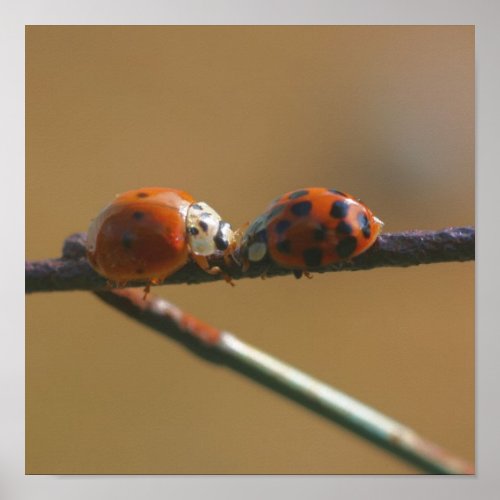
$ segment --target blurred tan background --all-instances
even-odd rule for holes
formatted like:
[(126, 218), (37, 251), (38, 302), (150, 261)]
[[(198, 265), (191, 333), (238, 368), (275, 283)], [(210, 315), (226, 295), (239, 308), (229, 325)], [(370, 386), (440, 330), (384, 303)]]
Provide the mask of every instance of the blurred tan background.
[[(87, 228), (91, 218), (119, 191), (154, 185), (181, 188), (212, 205), (236, 227), (258, 215), (273, 197), (298, 187), (329, 186), (360, 196), (386, 224), (386, 232), (474, 224), (474, 30), (471, 26), (385, 27), (328, 26), (266, 27), (137, 27), (31, 26), (26, 33), (26, 258), (32, 260), (59, 256), (64, 237)], [(415, 473), (419, 470), (232, 371), (197, 359), (188, 351), (107, 307), (87, 292), (33, 294), (26, 299), (26, 472), (33, 474), (165, 473), (178, 474), (311, 473), (344, 474)], [(223, 283), (190, 286), (166, 286), (153, 290), (181, 307), (329, 383), (398, 420), (466, 459), (474, 460), (474, 263), (447, 263), (413, 268), (319, 275), (297, 282), (293, 277), (239, 281), (234, 289)]]

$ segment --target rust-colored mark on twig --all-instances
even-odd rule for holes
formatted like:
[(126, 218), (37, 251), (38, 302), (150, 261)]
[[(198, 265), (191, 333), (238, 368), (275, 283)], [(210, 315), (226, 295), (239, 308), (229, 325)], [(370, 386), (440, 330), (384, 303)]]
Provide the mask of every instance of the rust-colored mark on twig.
[(390, 438), (390, 442), (397, 446), (423, 458), (427, 459), (430, 463), (437, 464), (441, 464), (441, 467), (447, 469), (449, 473), (454, 474), (471, 475), (475, 475), (475, 467), (468, 462), (460, 458), (449, 453), (448, 451), (432, 442), (425, 439), (404, 427), (399, 433), (394, 433)]
[(165, 321), (164, 326), (166, 329), (174, 327), (178, 333), (186, 334), (200, 341), (204, 344), (211, 346), (217, 344), (221, 334), (220, 330), (204, 322), (192, 315), (183, 311), (163, 298), (157, 297), (150, 294), (145, 298), (142, 290), (127, 288), (125, 289), (117, 289), (107, 292), (99, 292), (98, 295), (109, 302), (112, 296), (121, 300), (120, 302), (114, 301), (114, 305), (137, 319), (143, 319), (157, 322), (162, 319)]
[(188, 333), (196, 337), (203, 342), (210, 345), (214, 345), (218, 343), (220, 337), (221, 331), (208, 324), (189, 314), (185, 313), (182, 320), (181, 325)]

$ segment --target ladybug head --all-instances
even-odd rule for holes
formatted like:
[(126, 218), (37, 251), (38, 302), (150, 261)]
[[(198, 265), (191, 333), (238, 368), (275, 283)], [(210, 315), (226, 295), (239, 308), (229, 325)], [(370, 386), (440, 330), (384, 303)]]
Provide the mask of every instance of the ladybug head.
[(225, 252), (234, 241), (234, 234), (230, 224), (222, 220), (219, 214), (207, 204), (203, 202), (197, 202), (189, 206), (186, 216), (186, 229), (191, 252), (196, 255), (209, 256), (219, 251)]
[(257, 217), (249, 226), (243, 236), (240, 248), (241, 255), (244, 261), (257, 262), (261, 261), (267, 255), (267, 230), (266, 228), (267, 214)]

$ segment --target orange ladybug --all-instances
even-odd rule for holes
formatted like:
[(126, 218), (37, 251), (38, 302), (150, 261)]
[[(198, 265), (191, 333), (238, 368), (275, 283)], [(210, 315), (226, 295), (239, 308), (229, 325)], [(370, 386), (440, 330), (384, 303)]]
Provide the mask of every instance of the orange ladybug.
[(90, 263), (95, 270), (111, 282), (122, 285), (131, 280), (147, 280), (152, 284), (159, 283), (185, 265), (191, 257), (204, 270), (210, 274), (216, 274), (221, 272), (220, 268), (210, 266), (206, 258), (218, 252), (228, 252), (234, 243), (234, 236), (230, 225), (221, 219), (218, 213), (204, 202), (198, 202), (189, 194), (180, 190), (158, 187), (149, 187), (126, 192), (119, 195), (98, 214), (91, 222), (87, 237), (87, 256)]
[(272, 202), (265, 213), (252, 222), (242, 237), (240, 251), (244, 267), (248, 268), (249, 262), (258, 262), (267, 255), (280, 266), (294, 270), (297, 277), (301, 276), (303, 272), (352, 258), (367, 250), (376, 240), (384, 223), (375, 216), (367, 206), (349, 194), (332, 189), (312, 187), (286, 193)]

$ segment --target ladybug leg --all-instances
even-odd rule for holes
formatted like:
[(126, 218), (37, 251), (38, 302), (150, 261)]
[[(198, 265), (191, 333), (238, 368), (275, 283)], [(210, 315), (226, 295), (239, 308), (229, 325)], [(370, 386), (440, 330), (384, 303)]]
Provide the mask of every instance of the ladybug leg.
[(232, 286), (235, 286), (230, 276), (223, 272), (219, 266), (215, 266), (211, 267), (206, 257), (205, 256), (197, 255), (193, 254), (192, 256), (197, 265), (206, 272), (211, 275), (221, 274), (226, 282)]
[(236, 241), (232, 241), (227, 249), (224, 253), (224, 256), (223, 256), (226, 266), (230, 267), (234, 265), (236, 263), (240, 268), (242, 265), (240, 261), (236, 256), (236, 251), (240, 244)]
[(230, 285), (233, 287), (235, 286), (235, 284), (232, 280), (232, 279), (228, 274), (224, 273), (223, 274), (224, 280)]
[(210, 267), (208, 260), (205, 256), (192, 254), (193, 259), (199, 267), (209, 274), (214, 275), (216, 275), (222, 273), (222, 271), (220, 267), (216, 266)]
[(157, 285), (161, 283), (162, 281), (161, 279), (157, 278), (152, 278), (148, 283), (144, 289), (144, 293), (143, 300), (146, 300), (147, 297), (150, 292), (151, 288), (151, 285)]
[(299, 279), (303, 276), (304, 276), (308, 279), (312, 279), (313, 277), (313, 276), (310, 272), (297, 269), (296, 269), (292, 271), (294, 272), (293, 273), (296, 278)]
[(242, 226), (237, 229), (233, 232), (233, 238), (228, 248), (225, 252), (224, 257), (225, 262), (227, 266), (231, 266), (235, 262), (244, 272), (248, 269), (249, 263), (248, 261), (242, 263), (239, 255), (237, 255), (237, 251), (241, 244), (244, 232), (249, 225), (249, 221)]
[(233, 234), (234, 240), (237, 244), (241, 243), (241, 240), (245, 231), (248, 227), (250, 223), (248, 222), (247, 222), (241, 226), (234, 231)]
[(268, 278), (268, 275), (269, 265), (263, 272), (260, 276), (261, 279), (264, 280)]
[(250, 266), (250, 261), (247, 259), (243, 259), (242, 263), (241, 264), (241, 268), (242, 272), (246, 273), (248, 270)]

